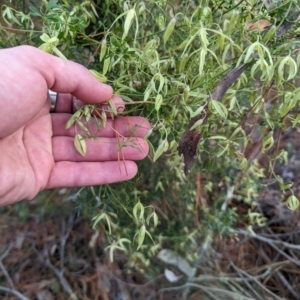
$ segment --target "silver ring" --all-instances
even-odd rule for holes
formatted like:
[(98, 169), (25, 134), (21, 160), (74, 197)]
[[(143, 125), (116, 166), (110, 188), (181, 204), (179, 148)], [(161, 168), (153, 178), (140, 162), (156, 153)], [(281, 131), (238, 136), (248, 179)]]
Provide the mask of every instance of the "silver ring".
[(55, 112), (56, 107), (57, 99), (58, 94), (56, 92), (49, 90), (48, 89), (48, 93), (50, 100), (50, 112), (53, 112), (51, 113)]

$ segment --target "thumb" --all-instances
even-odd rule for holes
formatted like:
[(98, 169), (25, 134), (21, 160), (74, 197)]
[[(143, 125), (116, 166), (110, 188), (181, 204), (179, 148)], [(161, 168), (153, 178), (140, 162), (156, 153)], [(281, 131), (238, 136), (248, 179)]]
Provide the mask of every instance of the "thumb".
[(81, 100), (90, 104), (104, 102), (112, 98), (113, 92), (112, 87), (98, 81), (86, 68), (79, 64), (71, 61), (65, 61), (36, 48), (28, 46), (17, 47), (22, 49), (23, 55), (27, 54), (29, 59), (32, 58), (35, 64), (35, 68), (38, 68), (38, 70), (45, 79), (47, 83), (47, 88), (59, 93), (69, 93)]

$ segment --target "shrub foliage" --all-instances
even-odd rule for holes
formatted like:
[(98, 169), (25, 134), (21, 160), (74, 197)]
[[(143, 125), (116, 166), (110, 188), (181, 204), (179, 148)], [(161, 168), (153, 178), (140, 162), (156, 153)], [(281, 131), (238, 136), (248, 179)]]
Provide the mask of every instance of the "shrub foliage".
[[(212, 244), (216, 237), (234, 236), (242, 225), (251, 233), (265, 224), (266, 219), (259, 209), (259, 202), (268, 188), (268, 182), (273, 180), (280, 190), (280, 199), (290, 210), (296, 210), (300, 204), (293, 190), (293, 183), (282, 178), (276, 171), (277, 166), (289, 163), (288, 151), (279, 147), (282, 135), (296, 127), (300, 121), (299, 107), (300, 93), (298, 74), (300, 58), (297, 21), (300, 11), (297, 1), (258, 1), (254, 0), (242, 1), (205, 0), (182, 1), (152, 0), (122, 1), (118, 0), (90, 1), (45, 0), (35, 6), (27, 6), (25, 1), (14, 8), (8, 3), (2, 6), (3, 23), (0, 29), (0, 42), (2, 47), (31, 44), (56, 55), (77, 61), (90, 68), (98, 79), (112, 85), (116, 94), (120, 95), (126, 103), (126, 115), (140, 115), (149, 119), (154, 128), (148, 138), (151, 151), (149, 159), (141, 163), (139, 175), (131, 182), (110, 186), (86, 187), (77, 191), (77, 208), (92, 218), (94, 227), (102, 226), (107, 232), (109, 244), (107, 248), (112, 260), (116, 251), (122, 251), (129, 255), (129, 265), (137, 267), (137, 261), (144, 268), (150, 263), (150, 259), (162, 249), (170, 248), (184, 256), (187, 261), (197, 267), (200, 251)], [(247, 207), (239, 217), (237, 208), (244, 203)], [(86, 116), (94, 107), (90, 106), (81, 113)], [(78, 122), (79, 115), (73, 117), (72, 122)]]

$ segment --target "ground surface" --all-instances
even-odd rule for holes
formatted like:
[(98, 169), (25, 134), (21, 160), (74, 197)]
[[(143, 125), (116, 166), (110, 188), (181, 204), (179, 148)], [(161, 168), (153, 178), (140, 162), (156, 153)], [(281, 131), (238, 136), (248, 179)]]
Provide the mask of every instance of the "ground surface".
[[(166, 267), (160, 260), (154, 258), (144, 274), (136, 268), (128, 267), (126, 254), (117, 254), (113, 263), (109, 261), (108, 254), (105, 250), (107, 243), (103, 230), (92, 230), (90, 221), (78, 215), (75, 209), (74, 196), (70, 196), (73, 192), (62, 190), (43, 194), (37, 200), (1, 209), (0, 228), (0, 287), (1, 299), (36, 299), (40, 300), (69, 299), (183, 299), (183, 294), (179, 292), (186, 281), (184, 277), (173, 283), (168, 282), (164, 274)], [(267, 218), (267, 226), (260, 228), (254, 228), (256, 235), (250, 238), (243, 230), (234, 238), (221, 239), (215, 237), (210, 249), (204, 255), (198, 266), (198, 282), (189, 289), (189, 299), (237, 299), (230, 292), (223, 294), (236, 286), (236, 292), (243, 288), (246, 296), (242, 299), (300, 299), (300, 262), (300, 232), (299, 209), (292, 213), (281, 200), (282, 194), (272, 178), (267, 176), (264, 183), (270, 183), (259, 199), (260, 209)], [(292, 129), (281, 137), (280, 148), (288, 149), (290, 160), (288, 165), (280, 164), (276, 167), (276, 171), (286, 182), (291, 181), (295, 183), (292, 189), (295, 195), (300, 198), (300, 181), (299, 177), (300, 157), (299, 133), (297, 129)], [(240, 215), (246, 213), (248, 206), (234, 201), (230, 204), (236, 206)], [(259, 159), (262, 165), (266, 162), (262, 155)], [(180, 275), (176, 268), (170, 268), (175, 274)]]

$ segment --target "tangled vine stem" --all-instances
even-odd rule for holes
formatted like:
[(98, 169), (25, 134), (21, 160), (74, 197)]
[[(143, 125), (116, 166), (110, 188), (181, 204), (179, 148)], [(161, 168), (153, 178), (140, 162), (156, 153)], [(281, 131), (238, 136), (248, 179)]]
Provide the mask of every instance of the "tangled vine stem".
[[(179, 142), (178, 151), (179, 155), (183, 155), (185, 164), (184, 169), (186, 176), (195, 158), (197, 153), (197, 149), (201, 136), (197, 128), (191, 130), (192, 126), (198, 121), (202, 119), (202, 125), (206, 122), (210, 115), (208, 112), (206, 115), (200, 114), (192, 118), (189, 123)], [(241, 75), (244, 72), (253, 64), (250, 63), (246, 63), (242, 65), (229, 71), (217, 86), (214, 90), (211, 95), (211, 96), (206, 100), (208, 104), (211, 100), (219, 101), (223, 98), (225, 94), (230, 87)], [(285, 21), (280, 25), (276, 31), (275, 35), (278, 37), (285, 35), (289, 29), (298, 24), (295, 22), (300, 15), (300, 11), (294, 11), (290, 9)], [(265, 31), (266, 34), (270, 28), (267, 28)]]

